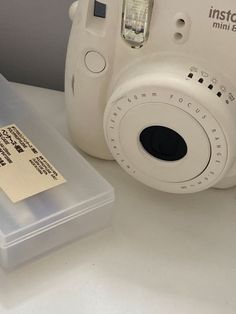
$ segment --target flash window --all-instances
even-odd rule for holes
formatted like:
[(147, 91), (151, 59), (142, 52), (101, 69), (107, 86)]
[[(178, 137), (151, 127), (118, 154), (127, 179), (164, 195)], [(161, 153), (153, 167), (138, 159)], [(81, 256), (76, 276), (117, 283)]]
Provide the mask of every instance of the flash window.
[(141, 48), (148, 39), (149, 35), (150, 25), (153, 7), (154, 0), (124, 0), (123, 4), (122, 27), (122, 36), (125, 41), (133, 48)]

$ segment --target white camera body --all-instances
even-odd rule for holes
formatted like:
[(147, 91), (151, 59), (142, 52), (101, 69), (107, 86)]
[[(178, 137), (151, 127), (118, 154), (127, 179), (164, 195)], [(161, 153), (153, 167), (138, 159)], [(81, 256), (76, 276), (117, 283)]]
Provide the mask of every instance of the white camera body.
[(104, 159), (115, 159), (131, 175), (145, 184), (162, 191), (174, 193), (192, 193), (201, 191), (211, 187), (228, 188), (236, 185), (236, 57), (234, 48), (236, 48), (236, 3), (231, 0), (223, 1), (219, 0), (199, 2), (188, 0), (173, 1), (157, 0), (81, 0), (73, 4), (70, 12), (73, 19), (73, 25), (69, 43), (66, 70), (66, 99), (70, 130), (75, 143), (88, 154)]

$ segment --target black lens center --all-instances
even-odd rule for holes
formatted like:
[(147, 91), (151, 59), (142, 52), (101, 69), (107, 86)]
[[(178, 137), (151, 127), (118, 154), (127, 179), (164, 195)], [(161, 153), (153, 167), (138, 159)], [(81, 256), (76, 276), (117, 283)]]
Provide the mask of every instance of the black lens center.
[(176, 161), (180, 160), (186, 156), (188, 150), (187, 145), (184, 139), (178, 133), (173, 130), (166, 127), (160, 126), (152, 126), (143, 130), (140, 136), (140, 141), (144, 149), (150, 154), (154, 157), (164, 161)]

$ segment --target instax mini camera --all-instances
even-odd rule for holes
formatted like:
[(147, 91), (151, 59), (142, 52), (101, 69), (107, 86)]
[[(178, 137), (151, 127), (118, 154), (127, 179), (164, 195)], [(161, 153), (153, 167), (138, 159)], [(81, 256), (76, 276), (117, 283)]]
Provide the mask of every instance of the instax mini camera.
[(211, 187), (228, 188), (236, 185), (236, 92), (235, 88), (236, 68), (236, 1), (206, 0), (202, 2), (190, 0), (99, 0), (80, 0), (72, 5), (70, 12), (73, 23), (69, 44), (66, 69), (66, 99), (70, 129), (75, 143), (88, 154), (105, 159), (115, 159), (130, 175), (147, 185), (162, 191), (174, 193), (192, 193), (201, 191)]

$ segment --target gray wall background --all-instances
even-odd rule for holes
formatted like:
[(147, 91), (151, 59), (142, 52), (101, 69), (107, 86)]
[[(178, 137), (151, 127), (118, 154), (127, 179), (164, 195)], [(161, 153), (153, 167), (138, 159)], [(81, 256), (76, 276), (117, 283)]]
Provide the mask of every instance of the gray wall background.
[(71, 26), (71, 22), (68, 16), (68, 11), (73, 0), (0, 0), (0, 72), (9, 80), (27, 84), (61, 90), (64, 88), (64, 70), (66, 54), (66, 49)]

